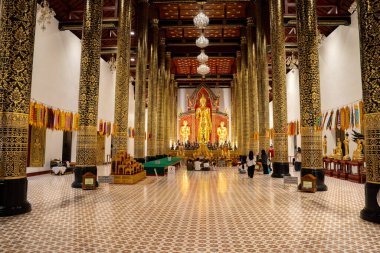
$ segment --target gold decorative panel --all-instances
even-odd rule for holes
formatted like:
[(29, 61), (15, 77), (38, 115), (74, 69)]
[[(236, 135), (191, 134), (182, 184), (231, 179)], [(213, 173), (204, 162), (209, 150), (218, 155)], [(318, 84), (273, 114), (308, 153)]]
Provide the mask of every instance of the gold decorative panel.
[(30, 162), (30, 167), (43, 167), (45, 162), (45, 156), (46, 136), (46, 128), (43, 128), (31, 127), (30, 142), (30, 153), (29, 151), (30, 157), (29, 156)]

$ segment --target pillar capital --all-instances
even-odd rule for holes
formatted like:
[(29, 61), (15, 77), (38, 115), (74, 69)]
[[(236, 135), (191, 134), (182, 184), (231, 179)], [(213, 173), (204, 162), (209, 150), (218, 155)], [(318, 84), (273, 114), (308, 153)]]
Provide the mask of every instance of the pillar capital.
[(248, 17), (247, 20), (247, 26), (250, 27), (254, 26), (254, 21), (253, 17)]
[(242, 36), (241, 39), (241, 44), (244, 45), (247, 43), (247, 40), (245, 36)]
[(152, 19), (152, 25), (154, 28), (158, 28), (159, 20), (160, 19)]

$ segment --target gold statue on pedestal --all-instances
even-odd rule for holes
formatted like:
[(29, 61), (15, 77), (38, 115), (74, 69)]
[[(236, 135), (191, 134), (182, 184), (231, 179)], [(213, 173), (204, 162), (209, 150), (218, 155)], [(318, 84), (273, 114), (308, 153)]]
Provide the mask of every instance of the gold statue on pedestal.
[(211, 115), (210, 108), (206, 107), (206, 99), (203, 93), (201, 99), (200, 97), (200, 102), (201, 106), (196, 110), (196, 119), (198, 119), (199, 120), (198, 129), (197, 141), (200, 143), (206, 143), (210, 141), (210, 135), (212, 130)]
[(185, 119), (183, 122), (183, 126), (181, 126), (180, 131), (180, 135), (182, 138), (182, 142), (184, 143), (188, 142), (190, 134), (190, 126), (189, 128), (188, 123)]
[(337, 144), (335, 149), (334, 147), (333, 154), (329, 157), (331, 158), (338, 159), (336, 160), (341, 160), (343, 156), (342, 155), (342, 150), (340, 138), (338, 138)]
[(353, 159), (351, 160), (361, 161), (363, 160), (363, 156), (362, 152), (363, 148), (362, 141), (359, 139), (356, 140), (357, 145), (357, 149), (355, 150), (353, 154)]
[(349, 153), (349, 140), (348, 136), (350, 135), (346, 134), (345, 136), (345, 140), (343, 141), (344, 145), (344, 149), (345, 147), (344, 152), (345, 150), (343, 160), (350, 160)]
[(327, 138), (325, 134), (323, 141), (323, 158), (326, 158), (327, 156)]
[(220, 124), (220, 125), (217, 129), (217, 134), (219, 138), (219, 144), (222, 145), (227, 141), (227, 129), (224, 125), (226, 124), (222, 121)]

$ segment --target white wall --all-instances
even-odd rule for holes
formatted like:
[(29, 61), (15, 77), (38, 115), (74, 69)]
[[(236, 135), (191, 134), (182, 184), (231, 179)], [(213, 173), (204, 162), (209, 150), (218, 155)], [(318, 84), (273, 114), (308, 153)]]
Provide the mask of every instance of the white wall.
[[(360, 58), (359, 37), (357, 13), (352, 14), (352, 24), (349, 26), (340, 26), (324, 40), (319, 52), (320, 81), (321, 93), (321, 106), (323, 113), (327, 110), (336, 109), (356, 101), (362, 99), (361, 73), (360, 64)], [(288, 122), (300, 119), (299, 82), (299, 75), (298, 70), (290, 71), (287, 75), (287, 88)], [(335, 146), (335, 131), (323, 131), (323, 135), (327, 135), (328, 147), (327, 154), (330, 154)], [(289, 155), (293, 154), (294, 141), (293, 137), (289, 137)], [(350, 144), (350, 155), (357, 146), (352, 141)], [(297, 137), (298, 146), (300, 146), (300, 136)]]
[[(73, 34), (68, 31), (58, 31), (58, 21), (53, 20), (51, 25), (47, 25), (46, 31), (42, 31), (37, 24), (35, 38), (33, 70), (31, 96), (34, 99), (47, 105), (64, 110), (78, 112), (79, 82), (80, 68), (81, 46), (80, 40)], [(114, 94), (114, 80), (112, 74), (103, 60), (100, 60), (101, 64), (100, 78), (99, 109), (99, 117), (113, 122)], [(43, 168), (28, 168), (28, 172), (35, 172), (48, 169), (50, 165), (50, 160), (55, 158), (62, 159), (63, 132), (47, 130), (46, 139), (45, 164)], [(75, 161), (76, 157), (76, 133), (73, 134), (72, 160)], [(110, 141), (107, 142), (106, 152), (110, 149)]]

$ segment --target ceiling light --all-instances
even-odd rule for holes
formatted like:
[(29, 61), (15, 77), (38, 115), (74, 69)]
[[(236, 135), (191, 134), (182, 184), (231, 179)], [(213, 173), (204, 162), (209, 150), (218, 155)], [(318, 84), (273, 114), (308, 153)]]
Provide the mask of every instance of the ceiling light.
[(201, 50), (201, 53), (197, 56), (197, 60), (201, 63), (205, 63), (207, 62), (209, 57), (204, 53), (204, 50)]
[(196, 45), (201, 48), (204, 48), (208, 46), (209, 45), (209, 41), (208, 39), (204, 37), (203, 32), (200, 37), (196, 40)]
[(131, 58), (130, 60), (131, 62), (135, 62), (135, 58)]
[(135, 33), (136, 32), (132, 31), (131, 30), (130, 35), (134, 36), (132, 35), (135, 35)]
[(204, 29), (209, 23), (209, 19), (207, 15), (204, 14), (203, 10), (201, 10), (198, 14), (198, 15), (194, 17), (193, 21), (195, 26), (200, 29)]
[(210, 67), (205, 64), (200, 64), (202, 65), (198, 66), (197, 71), (198, 74), (202, 75), (203, 79), (204, 78), (206, 74), (210, 73)]

